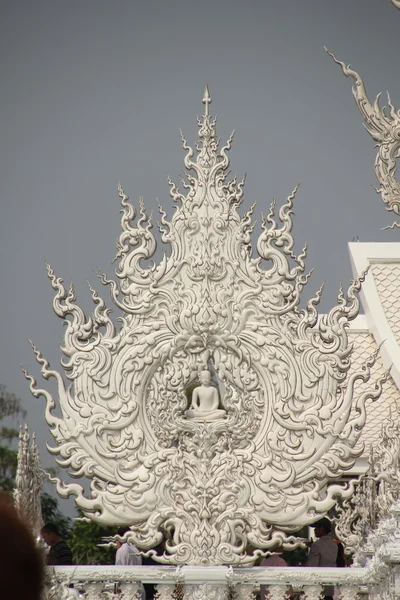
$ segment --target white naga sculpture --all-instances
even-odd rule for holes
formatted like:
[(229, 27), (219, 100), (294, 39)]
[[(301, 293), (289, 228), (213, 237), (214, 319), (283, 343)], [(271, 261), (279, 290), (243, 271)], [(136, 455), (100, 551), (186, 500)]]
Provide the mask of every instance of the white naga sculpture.
[[(389, 111), (379, 105), (380, 93), (376, 98), (373, 104), (369, 101), (363, 80), (357, 72), (348, 67), (325, 48), (328, 53), (336, 63), (340, 65), (345, 76), (353, 78), (354, 84), (352, 91), (356, 104), (366, 124), (365, 128), (374, 140), (378, 149), (375, 161), (375, 171), (379, 184), (379, 188), (375, 188), (380, 195), (385, 206), (388, 211), (393, 211), (396, 215), (400, 215), (400, 185), (396, 178), (397, 160), (400, 156), (400, 111), (394, 107), (388, 94), (388, 101)], [(400, 223), (396, 222), (383, 229), (391, 229), (395, 227), (400, 227)], [(396, 3), (391, 1), (400, 9), (400, 3)]]
[[(99, 273), (102, 283), (110, 286), (113, 303), (124, 313), (117, 329), (104, 302), (90, 286), (95, 308), (91, 317), (76, 305), (73, 286), (67, 291), (48, 265), (48, 274), (55, 292), (54, 310), (66, 323), (63, 364), (70, 386), (33, 347), (44, 377), (56, 379), (61, 417), (53, 413), (57, 401), (27, 373), (33, 395), (46, 397), (45, 417), (57, 445), (51, 450), (74, 477), (87, 477), (92, 481), (88, 496), (80, 485), (56, 480), (59, 496), (73, 496), (84, 515), (100, 523), (130, 525), (134, 542), (142, 549), (152, 548), (162, 541), (162, 528), (170, 533), (165, 554), (157, 559), (163, 563), (251, 565), (255, 558), (248, 549), (270, 548), (283, 541), (294, 541), (285, 534), (319, 518), (331, 508), (337, 495), (349, 496), (353, 486), (328, 482), (353, 465), (362, 448), (356, 444), (366, 417), (364, 405), (367, 398), (379, 398), (382, 382), (353, 403), (353, 391), (358, 382), (368, 380), (374, 357), (365, 363), (362, 371), (348, 375), (352, 354), (345, 327), (359, 312), (360, 280), (351, 283), (347, 294), (339, 292), (338, 305), (318, 321), (317, 308), (322, 289), (300, 310), (300, 295), (310, 275), (305, 274), (306, 247), (298, 256), (293, 252), (292, 211), (296, 189), (279, 211), (280, 226), (274, 217), (274, 204), (263, 218), (254, 256), (251, 244), (254, 206), (240, 217), (244, 181), (227, 180), (232, 137), (219, 149), (214, 120), (209, 114), (210, 96), (206, 88), (204, 116), (198, 120), (199, 138), (194, 151), (182, 136), (188, 178), (183, 180), (184, 194), (169, 180), (175, 212), (170, 222), (161, 204), (160, 240), (169, 248), (158, 265), (149, 261), (157, 249), (151, 221), (141, 199), (139, 219), (122, 188), (118, 188), (122, 204), (122, 231), (118, 244), (118, 284)], [(209, 385), (211, 371), (219, 389)], [(199, 372), (202, 385), (196, 388)]]

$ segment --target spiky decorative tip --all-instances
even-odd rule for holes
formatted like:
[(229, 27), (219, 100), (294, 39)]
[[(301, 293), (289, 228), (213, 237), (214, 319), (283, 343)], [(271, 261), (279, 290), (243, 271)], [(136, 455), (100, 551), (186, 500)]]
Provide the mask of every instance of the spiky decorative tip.
[(210, 105), (212, 101), (209, 90), (208, 85), (206, 85), (202, 102), (205, 104), (205, 116), (209, 116), (209, 103)]

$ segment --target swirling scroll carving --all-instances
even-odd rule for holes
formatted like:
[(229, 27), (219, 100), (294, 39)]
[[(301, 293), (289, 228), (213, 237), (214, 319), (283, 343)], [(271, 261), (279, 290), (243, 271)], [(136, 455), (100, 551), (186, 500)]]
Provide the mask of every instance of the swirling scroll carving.
[[(113, 303), (124, 312), (117, 329), (103, 300), (90, 285), (95, 308), (92, 315), (85, 314), (76, 303), (74, 287), (67, 289), (48, 264), (47, 270), (55, 295), (53, 309), (66, 323), (62, 363), (69, 385), (33, 345), (44, 379), (55, 378), (62, 417), (55, 414), (56, 401), (47, 390), (38, 388), (35, 379), (26, 372), (33, 395), (46, 397), (45, 417), (57, 445), (50, 450), (73, 476), (91, 479), (90, 495), (86, 496), (81, 485), (54, 479), (60, 496), (74, 495), (83, 514), (99, 522), (130, 525), (134, 542), (142, 549), (152, 548), (162, 541), (161, 528), (170, 533), (164, 554), (157, 559), (161, 563), (251, 565), (255, 557), (246, 548), (270, 548), (279, 543), (294, 544), (295, 540), (286, 534), (326, 513), (339, 495), (351, 495), (352, 485), (328, 484), (352, 466), (362, 449), (357, 443), (365, 418), (365, 400), (379, 397), (383, 380), (353, 404), (353, 392), (359, 381), (367, 382), (375, 356), (359, 372), (348, 375), (352, 349), (345, 331), (349, 321), (358, 314), (361, 279), (352, 282), (346, 295), (340, 290), (337, 306), (319, 320), (317, 308), (322, 289), (300, 309), (300, 297), (310, 275), (305, 272), (306, 247), (298, 256), (293, 251), (292, 216), (297, 186), (275, 216), (274, 204), (262, 222), (254, 257), (252, 243), (254, 205), (242, 217), (237, 210), (242, 201), (244, 180), (228, 179), (229, 157), (233, 134), (221, 149), (216, 137), (216, 120), (208, 114), (210, 99), (207, 89), (204, 97), (205, 113), (199, 121), (199, 139), (193, 151), (182, 134), (187, 176), (183, 181), (184, 193), (169, 179), (175, 213), (170, 221), (161, 205), (159, 228), (162, 243), (170, 249), (158, 264), (150, 263), (156, 248), (152, 222), (141, 199), (138, 213), (119, 184), (118, 189), (122, 207), (122, 230), (117, 246), (117, 283), (99, 272), (100, 281), (109, 287)], [(218, 392), (220, 417), (214, 420), (186, 418), (198, 374), (208, 368)]]

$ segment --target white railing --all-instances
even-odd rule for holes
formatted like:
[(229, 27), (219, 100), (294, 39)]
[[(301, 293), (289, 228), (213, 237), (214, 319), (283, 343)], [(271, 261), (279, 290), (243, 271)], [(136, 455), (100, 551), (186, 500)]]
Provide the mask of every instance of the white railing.
[(353, 600), (360, 594), (371, 599), (383, 597), (388, 580), (394, 579), (389, 572), (390, 566), (371, 561), (366, 568), (318, 568), (296, 567), (274, 568), (269, 567), (235, 568), (220, 566), (185, 566), (176, 568), (161, 566), (95, 566), (57, 567), (50, 569), (54, 583), (52, 598), (66, 600), (83, 596), (87, 600), (142, 600), (143, 589), (139, 583), (155, 583), (160, 600), (251, 600), (262, 585), (263, 592), (268, 600), (286, 600), (289, 592), (291, 596), (301, 593), (304, 600), (317, 600), (323, 593), (323, 586), (328, 585), (334, 586), (335, 597), (345, 600)]
[(333, 586), (335, 600), (352, 600), (363, 598), (367, 600), (400, 600), (400, 500), (392, 506), (390, 513), (368, 537), (363, 549), (355, 558), (361, 566), (348, 568), (272, 567), (234, 568), (226, 566), (82, 566), (48, 567), (49, 581), (47, 600), (71, 600), (82, 596), (86, 600), (145, 600), (142, 584), (152, 583), (156, 585), (156, 600), (254, 600), (256, 592), (261, 589), (261, 600), (287, 600), (289, 596), (297, 600), (301, 594), (301, 600), (317, 600), (325, 595), (331, 595), (333, 591), (324, 590), (324, 586)]

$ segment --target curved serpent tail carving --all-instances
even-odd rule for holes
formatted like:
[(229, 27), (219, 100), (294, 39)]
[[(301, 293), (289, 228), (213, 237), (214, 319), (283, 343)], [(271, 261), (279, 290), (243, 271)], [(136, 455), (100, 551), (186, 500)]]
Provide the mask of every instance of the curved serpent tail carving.
[[(349, 495), (353, 488), (328, 483), (353, 465), (362, 448), (356, 444), (365, 420), (364, 400), (379, 397), (382, 383), (362, 396), (350, 421), (355, 385), (368, 379), (373, 357), (360, 373), (349, 374), (351, 350), (345, 327), (358, 314), (361, 280), (352, 282), (346, 296), (341, 290), (337, 305), (319, 321), (317, 308), (323, 288), (300, 310), (300, 297), (309, 277), (305, 270), (306, 248), (296, 256), (292, 231), (293, 206), (298, 185), (275, 216), (275, 204), (262, 220), (255, 256), (251, 247), (254, 205), (242, 216), (237, 212), (243, 198), (244, 179), (228, 179), (229, 156), (233, 135), (221, 149), (216, 136), (216, 120), (209, 115), (210, 96), (206, 88), (204, 116), (198, 120), (199, 140), (193, 150), (182, 135), (187, 174), (182, 183), (184, 194), (169, 178), (170, 194), (176, 208), (171, 221), (160, 204), (159, 232), (168, 250), (158, 264), (152, 261), (156, 248), (152, 220), (141, 199), (138, 213), (119, 184), (118, 189), (122, 207), (121, 233), (117, 246), (117, 283), (99, 271), (100, 282), (109, 286), (113, 303), (124, 312), (117, 329), (111, 320), (106, 304), (90, 285), (95, 308), (90, 317), (77, 306), (73, 286), (68, 291), (49, 265), (47, 270), (55, 295), (53, 304), (56, 314), (66, 322), (62, 364), (67, 378), (63, 379), (33, 346), (44, 379), (54, 378), (58, 387), (57, 401), (27, 374), (33, 395), (46, 397), (45, 417), (57, 445), (49, 449), (73, 476), (91, 479), (90, 493), (85, 495), (82, 486), (54, 479), (61, 497), (73, 495), (85, 515), (101, 523), (130, 525), (135, 543), (144, 550), (155, 547), (169, 531), (165, 554), (157, 559), (164, 563), (251, 565), (255, 558), (245, 549), (269, 549), (278, 543), (293, 544), (297, 541), (288, 534), (328, 512), (338, 494)], [(62, 416), (55, 416), (56, 404)]]
[[(354, 84), (352, 90), (357, 106), (366, 123), (365, 128), (377, 144), (378, 151), (375, 161), (375, 171), (379, 184), (379, 188), (375, 188), (380, 195), (387, 210), (400, 215), (400, 185), (396, 178), (396, 172), (397, 160), (400, 156), (400, 111), (394, 107), (388, 93), (388, 112), (379, 105), (380, 93), (376, 98), (373, 104), (369, 101), (363, 80), (358, 73), (340, 61), (330, 52), (325, 48), (327, 52), (337, 64), (341, 66), (344, 76), (353, 78)], [(400, 223), (396, 222), (384, 229), (400, 227)]]

